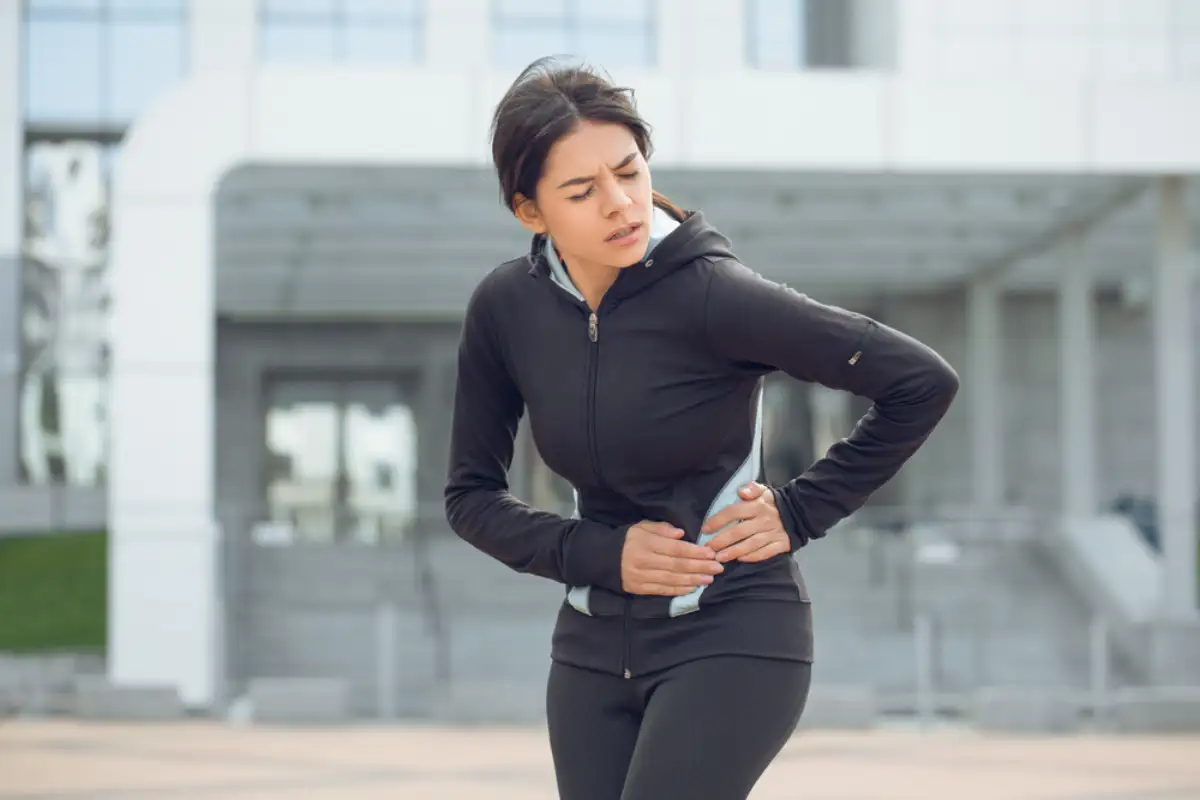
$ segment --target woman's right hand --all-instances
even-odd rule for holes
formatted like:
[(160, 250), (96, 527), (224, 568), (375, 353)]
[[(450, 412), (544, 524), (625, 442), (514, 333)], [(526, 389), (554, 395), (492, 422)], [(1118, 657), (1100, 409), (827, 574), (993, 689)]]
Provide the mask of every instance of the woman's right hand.
[(633, 594), (648, 595), (678, 596), (688, 594), (698, 586), (711, 583), (714, 575), (723, 571), (724, 566), (715, 559), (715, 552), (707, 547), (683, 541), (684, 532), (665, 522), (643, 521), (629, 528), (622, 551), (621, 570), (623, 589)]

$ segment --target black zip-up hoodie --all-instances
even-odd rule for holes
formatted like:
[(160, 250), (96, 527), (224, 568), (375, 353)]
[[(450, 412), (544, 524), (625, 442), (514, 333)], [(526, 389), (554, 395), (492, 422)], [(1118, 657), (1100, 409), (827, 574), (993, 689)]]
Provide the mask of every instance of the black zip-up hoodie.
[[(871, 318), (817, 302), (740, 264), (729, 243), (699, 212), (691, 212), (635, 265), (622, 270), (595, 313), (555, 275), (544, 236), (535, 236), (529, 254), (501, 265), (483, 279), (469, 300), (461, 336), (445, 505), (451, 528), (468, 543), (512, 568), (563, 583), (565, 595), (553, 639), (552, 658), (629, 677), (706, 655), (734, 653), (812, 660), (810, 601), (795, 559), (786, 554), (759, 563), (729, 562), (712, 583), (678, 599), (623, 592), (620, 565), (625, 532), (641, 520), (665, 521), (684, 530), (687, 541), (708, 541), (698, 533), (706, 518), (733, 501), (742, 483), (761, 480), (762, 378), (774, 371), (869, 398), (874, 404), (852, 432), (801, 475), (772, 489), (793, 553), (864, 504), (917, 451), (947, 411), (959, 387), (956, 372), (931, 348)], [(577, 512), (571, 519), (533, 508), (510, 494), (507, 476), (520, 417), (527, 410), (535, 443), (546, 464), (576, 488)]]

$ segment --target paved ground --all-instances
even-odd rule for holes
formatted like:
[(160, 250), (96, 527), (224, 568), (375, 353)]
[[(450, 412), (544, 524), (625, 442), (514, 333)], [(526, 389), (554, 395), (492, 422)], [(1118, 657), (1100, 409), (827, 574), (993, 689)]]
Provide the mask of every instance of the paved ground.
[[(211, 723), (130, 726), (11, 720), (0, 723), (0, 798), (58, 799), (197, 798), (243, 800), (287, 797), (320, 800), (399, 798), (410, 800), (550, 800), (556, 797), (543, 730), (531, 729), (397, 727), (326, 729), (233, 728)], [(1009, 800), (1154, 800), (1200, 798), (1200, 737), (1154, 738), (1063, 737), (1059, 738), (997, 738), (956, 730), (931, 732), (887, 730), (868, 733), (799, 733), (759, 784), (753, 800), (924, 798), (989, 798)]]

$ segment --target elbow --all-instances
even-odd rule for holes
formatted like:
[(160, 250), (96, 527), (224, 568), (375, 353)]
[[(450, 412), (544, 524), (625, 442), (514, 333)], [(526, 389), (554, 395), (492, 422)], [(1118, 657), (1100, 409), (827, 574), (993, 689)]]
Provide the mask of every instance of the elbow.
[(947, 414), (960, 388), (960, 379), (958, 373), (947, 361), (934, 351), (926, 348), (922, 351), (922, 356), (908, 371), (905, 378), (893, 387), (893, 397), (902, 406), (908, 406), (927, 424), (935, 424)]
[(468, 530), (468, 522), (471, 490), (467, 487), (455, 482), (447, 483), (444, 492), (444, 511), (447, 522), (452, 531), (457, 535), (464, 538)]
[(940, 357), (936, 357), (931, 365), (927, 380), (933, 397), (937, 406), (945, 413), (953, 402), (960, 388), (960, 378), (956, 370), (946, 361)]

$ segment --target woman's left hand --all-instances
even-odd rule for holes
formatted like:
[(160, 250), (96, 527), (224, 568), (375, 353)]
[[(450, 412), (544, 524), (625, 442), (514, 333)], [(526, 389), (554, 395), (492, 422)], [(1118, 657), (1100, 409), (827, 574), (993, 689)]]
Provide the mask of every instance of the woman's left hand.
[(706, 520), (700, 532), (709, 533), (731, 525), (710, 540), (706, 545), (717, 553), (717, 560), (723, 562), (738, 560), (748, 562), (759, 562), (778, 555), (791, 552), (790, 540), (782, 524), (773, 493), (769, 488), (757, 483), (750, 483), (738, 490), (741, 501), (728, 506)]

